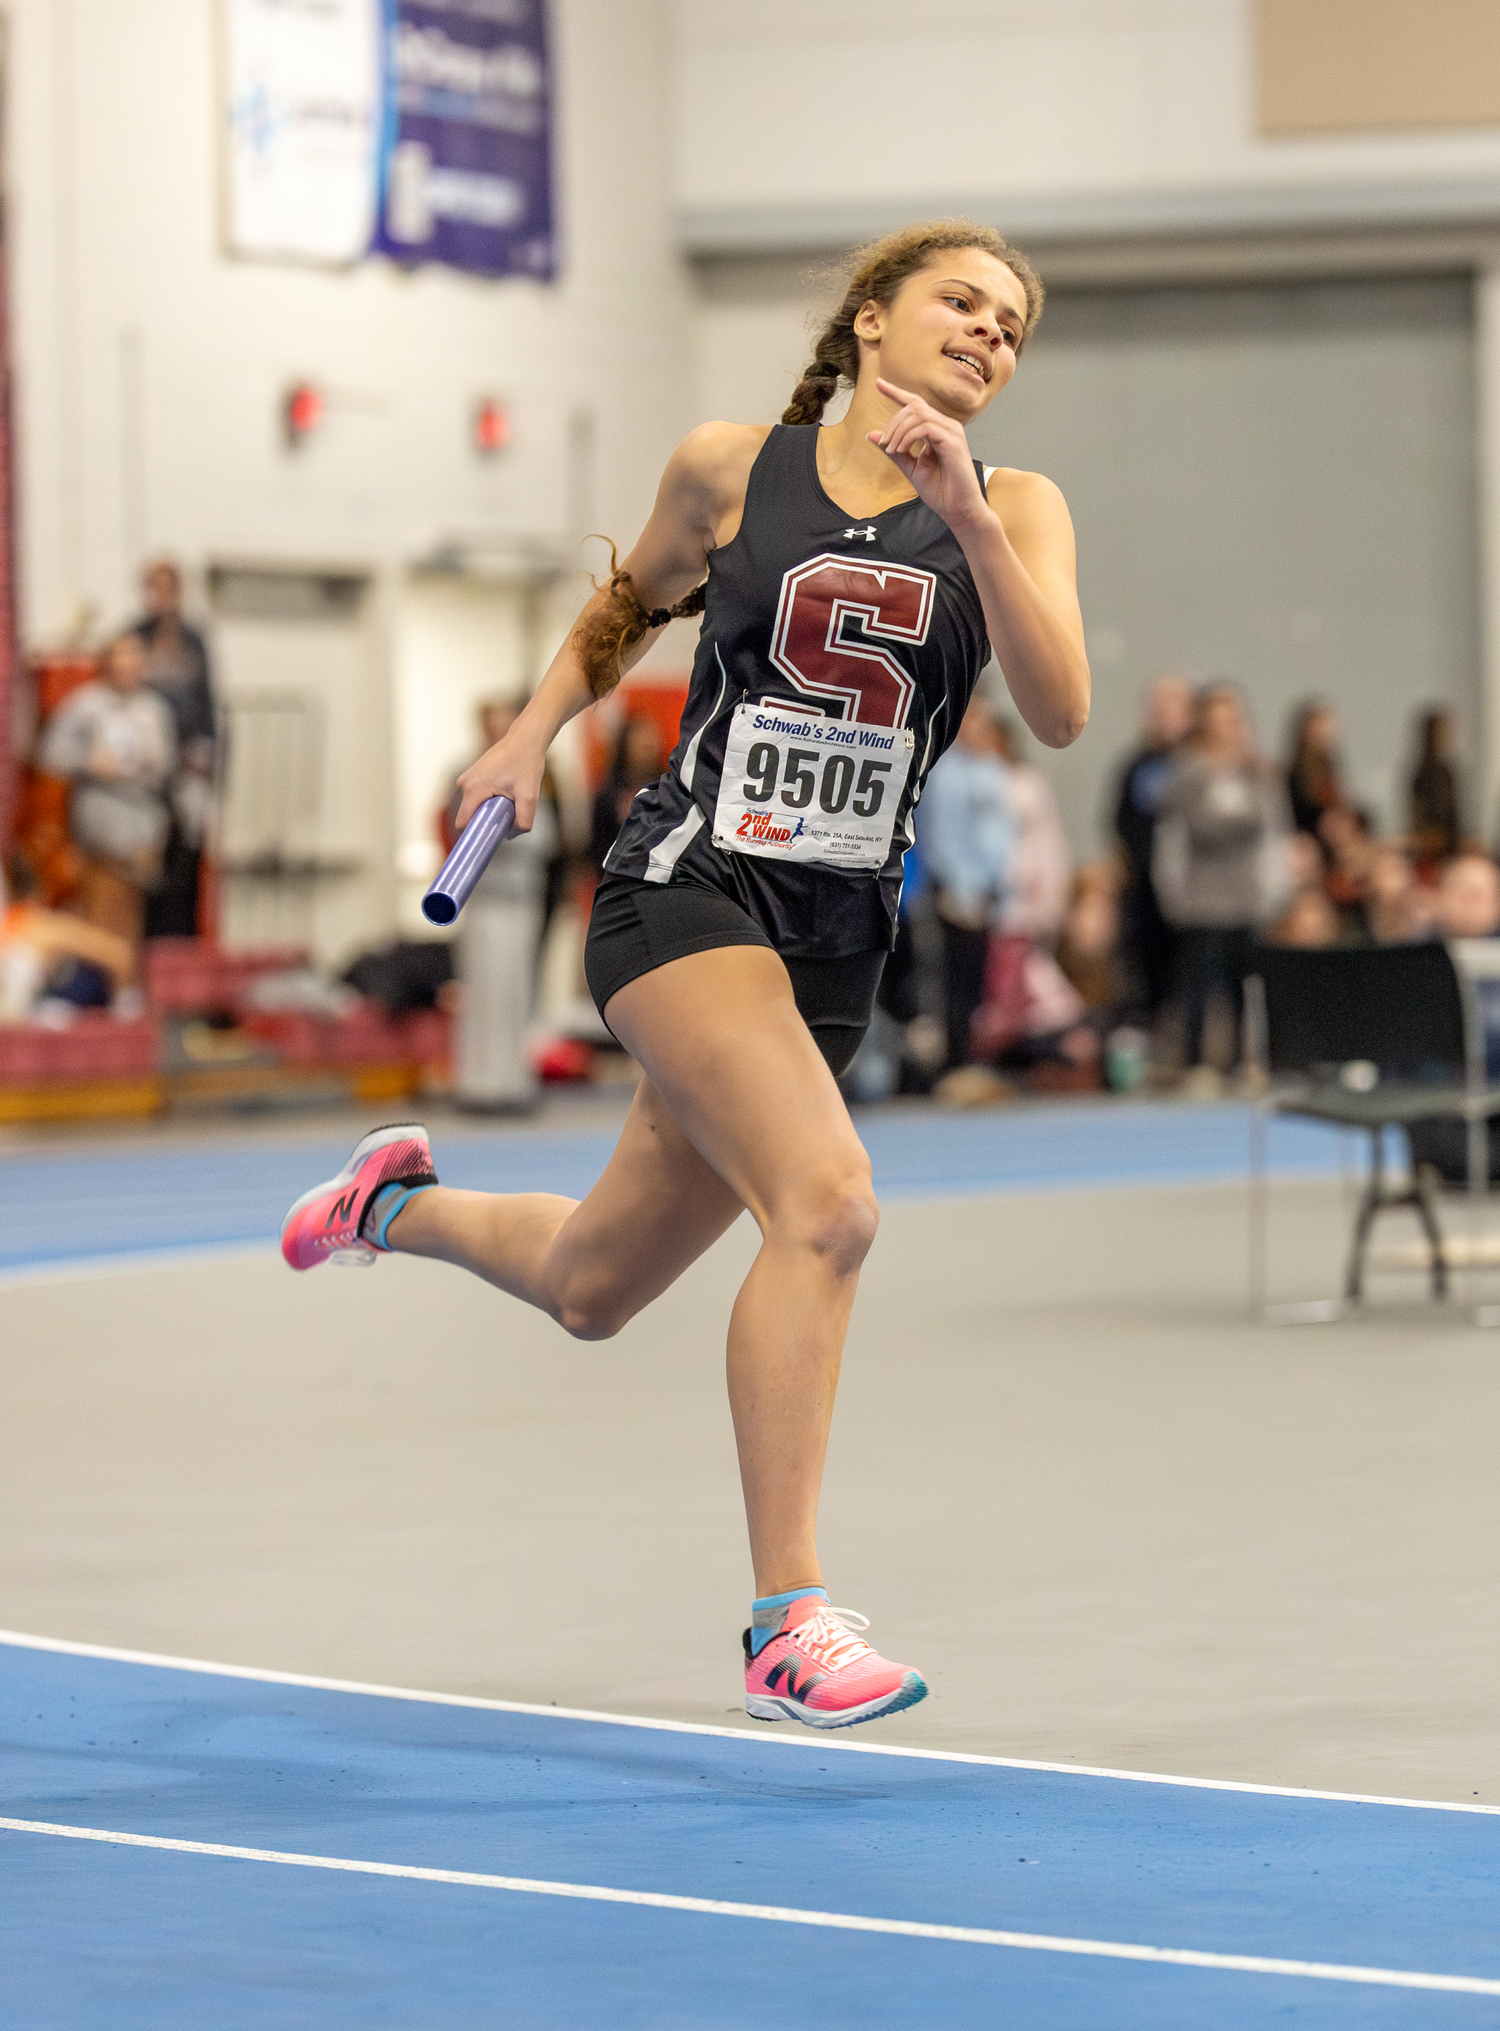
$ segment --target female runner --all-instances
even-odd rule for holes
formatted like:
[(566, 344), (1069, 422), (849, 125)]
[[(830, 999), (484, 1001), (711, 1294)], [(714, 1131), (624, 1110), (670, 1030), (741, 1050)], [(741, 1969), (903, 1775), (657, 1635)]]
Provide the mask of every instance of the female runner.
[[(993, 651), (1026, 724), (1047, 745), (1065, 747), (1083, 730), (1090, 698), (1069, 516), (1057, 487), (1034, 473), (976, 466), (964, 430), (1009, 382), (1043, 294), (1027, 263), (989, 228), (951, 221), (893, 234), (866, 251), (778, 427), (710, 423), (694, 431), (669, 460), (651, 517), (624, 565), (594, 597), (510, 733), (463, 775), (459, 824), (496, 792), (513, 798), (520, 830), (531, 824), (548, 747), (563, 724), (610, 689), (672, 614), (705, 612), (679, 744), (663, 777), (638, 795), (608, 859), (589, 925), (585, 972), (604, 1021), (645, 1071), (615, 1153), (586, 1199), (463, 1192), (438, 1186), (424, 1129), (406, 1124), (367, 1135), (338, 1177), (301, 1198), (282, 1227), (283, 1254), (299, 1270), (344, 1253), (404, 1252), (456, 1263), (548, 1313), (577, 1338), (607, 1338), (660, 1294), (748, 1208), (763, 1242), (731, 1313), (726, 1364), (757, 1590), (744, 1649), (748, 1712), (830, 1729), (911, 1706), (928, 1690), (919, 1673), (878, 1656), (827, 1602), (814, 1538), (817, 1504), (841, 1355), (860, 1267), (878, 1224), (869, 1162), (834, 1082), (864, 1036), (894, 924), (913, 809), (929, 769), (953, 739), (982, 666)], [(840, 423), (817, 427), (841, 378), (854, 388)]]

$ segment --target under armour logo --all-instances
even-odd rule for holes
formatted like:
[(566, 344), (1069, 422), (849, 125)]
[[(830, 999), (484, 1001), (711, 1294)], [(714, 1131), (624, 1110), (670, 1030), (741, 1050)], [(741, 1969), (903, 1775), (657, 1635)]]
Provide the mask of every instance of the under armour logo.
[(842, 532), (845, 540), (851, 540), (861, 536), (868, 542), (876, 539), (878, 533), (874, 525), (868, 525), (862, 529), (855, 527), (851, 527)]

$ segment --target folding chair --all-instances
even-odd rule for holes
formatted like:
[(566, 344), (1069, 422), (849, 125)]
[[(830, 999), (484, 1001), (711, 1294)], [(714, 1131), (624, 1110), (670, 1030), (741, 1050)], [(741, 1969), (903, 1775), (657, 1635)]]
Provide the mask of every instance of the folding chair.
[(1265, 1317), (1266, 1231), (1266, 1122), (1271, 1113), (1298, 1115), (1369, 1133), (1370, 1172), (1357, 1209), (1345, 1282), (1345, 1302), (1361, 1303), (1370, 1233), (1380, 1213), (1400, 1206), (1415, 1209), (1426, 1236), (1432, 1295), (1440, 1299), (1447, 1293), (1448, 1263), (1437, 1210), (1435, 1179), (1419, 1164), (1399, 1189), (1386, 1182), (1382, 1131), (1439, 1116), (1457, 1116), (1469, 1125), (1472, 1179), (1475, 1143), (1487, 1148), (1486, 1123), (1500, 1111), (1500, 1089), (1484, 1084), (1484, 1051), (1475, 1002), (1444, 944), (1320, 949), (1261, 947), (1247, 985), (1247, 1034), (1269, 1080), (1256, 1108), (1251, 1161), (1251, 1309)]

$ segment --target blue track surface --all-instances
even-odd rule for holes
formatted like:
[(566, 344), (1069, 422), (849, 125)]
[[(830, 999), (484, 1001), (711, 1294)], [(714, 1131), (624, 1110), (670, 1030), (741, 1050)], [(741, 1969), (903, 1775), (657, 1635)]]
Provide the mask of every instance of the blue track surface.
[[(287, 1205), (311, 1184), (336, 1172), (348, 1156), (348, 1141), (247, 1142), (226, 1137), (223, 1146), (24, 1155), (0, 1160), (0, 1270), (112, 1254), (273, 1241)], [(1133, 1182), (1210, 1181), (1244, 1176), (1248, 1149), (1248, 1109), (1102, 1103), (955, 1115), (922, 1109), (861, 1112), (856, 1124), (872, 1155), (878, 1192), (887, 1200)], [(524, 1130), (434, 1138), (439, 1171), (446, 1183), (475, 1189), (557, 1191), (580, 1197), (598, 1176), (614, 1146), (613, 1132)], [(1282, 1174), (1324, 1174), (1337, 1167), (1338, 1135), (1316, 1124), (1284, 1120), (1271, 1123), (1271, 1164)]]
[[(1494, 1814), (1293, 1796), (850, 1749), (816, 1738), (686, 1731), (325, 1689), (0, 1644), (5, 1818), (322, 1856), (1059, 1937), (1500, 1979), (1500, 1822)], [(115, 1845), (0, 1829), (0, 2021), (8, 2031), (273, 2027), (646, 2026), (1013, 2026), (1043, 2031), (1172, 2031), (1172, 2027), (1500, 2025), (1500, 1996), (1413, 1990), (857, 1932)]]

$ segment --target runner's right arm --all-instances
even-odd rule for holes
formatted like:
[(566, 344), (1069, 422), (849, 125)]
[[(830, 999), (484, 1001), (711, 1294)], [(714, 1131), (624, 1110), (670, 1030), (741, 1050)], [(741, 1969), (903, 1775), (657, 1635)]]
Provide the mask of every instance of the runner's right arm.
[[(709, 553), (742, 502), (750, 468), (766, 433), (749, 426), (713, 423), (700, 426), (681, 443), (666, 466), (651, 517), (624, 563), (644, 607), (671, 606), (699, 584), (705, 575)], [(456, 819), (461, 830), (481, 802), (499, 793), (516, 803), (516, 832), (528, 831), (533, 823), (547, 752), (561, 727), (595, 701), (575, 640), (576, 621), (537, 689), (507, 735), (458, 778), (463, 795)], [(622, 675), (645, 655), (660, 630), (652, 630), (620, 657)], [(607, 612), (611, 595), (603, 589), (580, 611), (579, 622), (594, 608)]]

